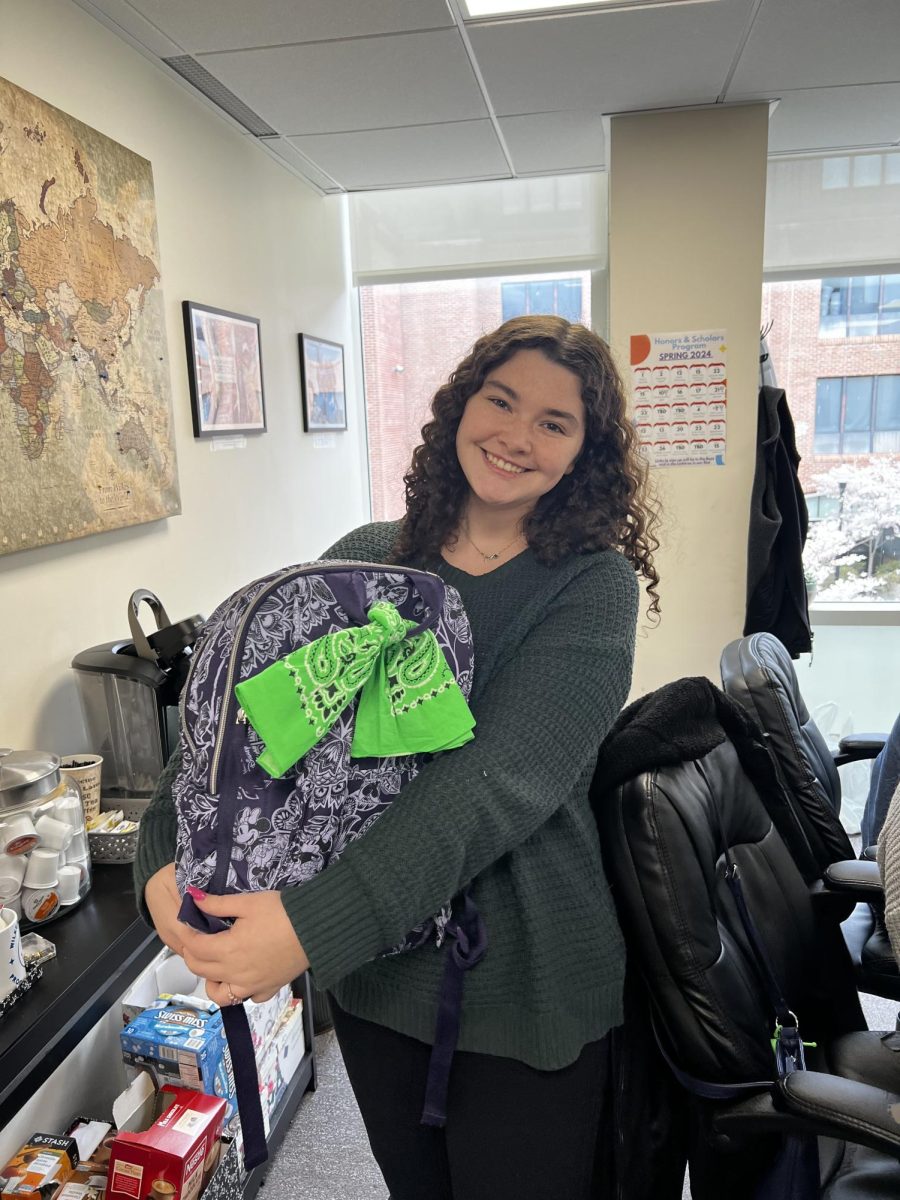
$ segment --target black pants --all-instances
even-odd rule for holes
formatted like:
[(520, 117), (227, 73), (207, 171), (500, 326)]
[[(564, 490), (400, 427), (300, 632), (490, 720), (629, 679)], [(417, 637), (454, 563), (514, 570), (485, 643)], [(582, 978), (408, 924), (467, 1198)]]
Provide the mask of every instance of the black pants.
[(451, 1071), (446, 1128), (440, 1129), (420, 1125), (430, 1046), (344, 1012), (331, 997), (335, 1031), (375, 1157), (393, 1200), (586, 1200), (598, 1194), (592, 1187), (596, 1143), (603, 1116), (609, 1042), (606, 1038), (585, 1047), (575, 1064), (557, 1071), (539, 1071), (510, 1058), (463, 1052), (455, 1054)]

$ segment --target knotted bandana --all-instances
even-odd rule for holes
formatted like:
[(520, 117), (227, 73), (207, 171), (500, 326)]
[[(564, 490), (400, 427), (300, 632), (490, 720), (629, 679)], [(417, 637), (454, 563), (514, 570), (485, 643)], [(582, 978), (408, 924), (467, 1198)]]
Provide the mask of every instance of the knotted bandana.
[(351, 750), (352, 758), (396, 756), (456, 748), (473, 739), (474, 718), (431, 629), (411, 638), (406, 635), (416, 624), (403, 618), (393, 604), (382, 600), (369, 608), (369, 625), (346, 628), (317, 639), (235, 686), (235, 693), (242, 710), (266, 746), (257, 762), (272, 778), (281, 776), (323, 737), (360, 691)]

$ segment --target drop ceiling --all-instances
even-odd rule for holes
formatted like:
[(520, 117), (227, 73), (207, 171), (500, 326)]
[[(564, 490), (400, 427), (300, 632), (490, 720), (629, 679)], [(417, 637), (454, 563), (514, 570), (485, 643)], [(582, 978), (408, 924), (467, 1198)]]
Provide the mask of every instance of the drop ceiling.
[(900, 147), (900, 0), (650, 0), (504, 18), (470, 20), (457, 0), (215, 0), (75, 0), (81, 6), (192, 90), (197, 86), (222, 115), (322, 193), (602, 170), (606, 165), (604, 118), (619, 112), (771, 100), (770, 155), (875, 151)]

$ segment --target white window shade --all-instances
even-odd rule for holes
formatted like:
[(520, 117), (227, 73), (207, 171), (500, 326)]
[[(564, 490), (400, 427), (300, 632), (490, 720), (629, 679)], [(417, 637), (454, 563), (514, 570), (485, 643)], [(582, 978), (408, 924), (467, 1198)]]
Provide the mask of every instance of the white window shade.
[(532, 272), (571, 267), (602, 269), (606, 264), (607, 230), (607, 179), (604, 172), (350, 194), (349, 200), (354, 282), (359, 285), (402, 281), (414, 277), (445, 278), (507, 273), (511, 269)]
[(769, 279), (840, 273), (842, 267), (857, 273), (879, 274), (900, 264), (900, 151), (872, 154), (774, 159), (768, 163), (764, 272)]

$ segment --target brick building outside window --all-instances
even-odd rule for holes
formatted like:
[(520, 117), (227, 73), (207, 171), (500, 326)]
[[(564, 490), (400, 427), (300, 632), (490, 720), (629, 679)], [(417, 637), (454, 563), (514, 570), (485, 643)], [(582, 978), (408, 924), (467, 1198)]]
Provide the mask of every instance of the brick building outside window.
[[(766, 283), (763, 298), (763, 323), (772, 325), (766, 339), (779, 388), (784, 387), (794, 419), (801, 462), (800, 475), (813, 523), (808, 557), (810, 577), (822, 600), (900, 601), (900, 275), (860, 276)], [(826, 542), (832, 551), (832, 570), (828, 570)], [(858, 540), (849, 547), (847, 539), (858, 534)]]

